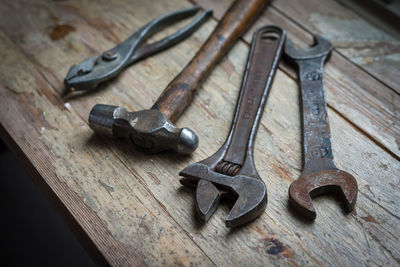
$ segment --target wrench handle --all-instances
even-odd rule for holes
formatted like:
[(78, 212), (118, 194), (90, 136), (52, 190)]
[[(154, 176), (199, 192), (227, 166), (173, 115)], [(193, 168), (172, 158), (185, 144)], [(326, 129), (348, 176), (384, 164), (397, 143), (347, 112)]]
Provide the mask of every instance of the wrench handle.
[(213, 32), (194, 57), (189, 63), (170, 83), (162, 93), (151, 109), (158, 109), (168, 117), (172, 122), (176, 121), (190, 103), (194, 94), (219, 61), (230, 49), (235, 42), (244, 32), (257, 16), (266, 6), (269, 0), (236, 0), (230, 7)]
[(274, 76), (278, 65), (286, 35), (284, 30), (276, 26), (266, 26), (261, 28), (254, 34), (243, 79), (242, 84), (230, 133), (227, 140), (228, 146), (226, 153), (223, 160), (229, 162), (239, 165), (244, 165), (246, 159), (252, 160), (253, 147), (255, 138), (259, 123)]
[(328, 169), (336, 169), (334, 164), (330, 138), (330, 131), (328, 119), (323, 76), (323, 65), (327, 57), (325, 56), (298, 62), (302, 98), (303, 120), (304, 162), (303, 174), (305, 174)]

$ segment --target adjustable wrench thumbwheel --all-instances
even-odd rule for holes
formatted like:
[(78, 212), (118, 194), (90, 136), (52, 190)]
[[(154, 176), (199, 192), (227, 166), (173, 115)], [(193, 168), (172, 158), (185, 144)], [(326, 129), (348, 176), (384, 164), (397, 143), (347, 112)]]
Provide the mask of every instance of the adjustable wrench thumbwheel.
[(235, 227), (249, 222), (262, 214), (267, 204), (267, 188), (256, 170), (253, 157), (253, 147), (256, 134), (266, 100), (280, 58), (286, 34), (284, 30), (276, 26), (265, 26), (256, 31), (253, 38), (238, 100), (230, 132), (223, 146), (212, 156), (202, 161), (190, 165), (181, 171), (180, 175), (184, 177), (180, 181), (183, 185), (196, 186), (197, 211), (201, 219), (207, 221), (215, 211), (219, 204), (221, 197), (228, 197), (235, 202), (226, 219), (226, 226)]
[(338, 195), (342, 198), (347, 212), (353, 211), (355, 205), (358, 191), (356, 179), (350, 174), (342, 170), (338, 170), (334, 163), (330, 137), (330, 132), (324, 91), (323, 74), (323, 66), (326, 59), (331, 52), (333, 48), (330, 42), (317, 34), (314, 38), (315, 45), (305, 51), (297, 50), (292, 42), (288, 40), (285, 46), (285, 52), (286, 56), (295, 62), (298, 67), (300, 84), (302, 95), (304, 151), (304, 168), (299, 178), (290, 185), (289, 192), (289, 199), (292, 206), (299, 212), (309, 219), (316, 219), (316, 212), (312, 202), (313, 197), (329, 193)]

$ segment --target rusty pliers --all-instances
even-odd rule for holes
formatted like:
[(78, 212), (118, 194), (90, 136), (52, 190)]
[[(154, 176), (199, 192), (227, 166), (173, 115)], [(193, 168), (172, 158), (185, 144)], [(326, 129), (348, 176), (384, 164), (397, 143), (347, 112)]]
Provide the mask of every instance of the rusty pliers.
[(194, 7), (183, 9), (170, 13), (166, 14), (155, 19), (140, 29), (124, 41), (113, 48), (104, 52), (99, 55), (90, 57), (78, 64), (71, 67), (68, 72), (64, 81), (65, 86), (65, 90), (63, 94), (64, 98), (71, 96), (78, 91), (84, 92), (95, 89), (101, 83), (114, 77), (126, 67), (131, 64), (168, 48), (178, 43), (188, 37), (203, 23), (213, 14), (211, 10), (205, 11), (190, 23), (173, 34), (168, 36), (161, 40), (150, 44), (143, 44), (146, 39), (161, 29), (180, 20), (181, 20), (196, 14), (201, 7), (195, 6)]

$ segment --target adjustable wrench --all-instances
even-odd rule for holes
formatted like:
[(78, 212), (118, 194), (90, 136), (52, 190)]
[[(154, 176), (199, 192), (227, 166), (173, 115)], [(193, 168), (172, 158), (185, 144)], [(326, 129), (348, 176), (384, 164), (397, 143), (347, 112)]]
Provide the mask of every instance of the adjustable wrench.
[[(253, 147), (256, 134), (266, 100), (279, 60), (285, 38), (285, 31), (277, 26), (265, 26), (255, 32), (252, 43), (233, 120), (230, 132), (223, 146), (212, 156), (202, 161), (190, 165), (181, 171), (180, 175), (184, 177), (180, 181), (183, 185), (197, 186), (196, 195), (198, 213), (203, 220), (207, 221), (217, 208), (221, 197), (232, 197), (237, 199), (226, 220), (226, 226), (235, 227), (253, 220), (263, 212), (267, 203), (267, 190), (255, 167), (253, 156)], [(226, 192), (221, 192), (217, 189), (222, 189)]]
[(327, 57), (333, 49), (332, 45), (325, 39), (317, 35), (314, 37), (315, 43), (313, 47), (305, 51), (298, 51), (289, 39), (285, 46), (285, 54), (298, 65), (300, 85), (302, 94), (303, 124), (304, 152), (304, 167), (300, 177), (292, 183), (289, 189), (289, 199), (294, 208), (307, 217), (311, 219), (316, 219), (316, 214), (311, 198), (320, 195), (328, 193), (339, 194), (342, 198), (348, 212), (352, 211), (355, 205), (358, 191), (356, 179), (350, 174), (344, 171), (338, 170), (334, 163), (331, 145), (326, 103), (324, 91), (323, 74), (323, 66)]

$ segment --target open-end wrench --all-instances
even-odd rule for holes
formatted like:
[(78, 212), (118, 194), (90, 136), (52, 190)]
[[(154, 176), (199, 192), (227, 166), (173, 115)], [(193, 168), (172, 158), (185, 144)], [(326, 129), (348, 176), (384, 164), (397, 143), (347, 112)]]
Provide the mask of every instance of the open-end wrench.
[[(190, 165), (181, 171), (180, 175), (184, 177), (180, 180), (183, 185), (197, 186), (196, 195), (198, 213), (203, 220), (208, 220), (216, 209), (222, 196), (232, 197), (237, 199), (226, 219), (226, 225), (231, 228), (248, 222), (259, 216), (265, 209), (267, 202), (267, 188), (256, 170), (253, 157), (253, 147), (256, 134), (263, 110), (282, 50), (285, 37), (285, 31), (277, 26), (265, 26), (255, 32), (252, 43), (232, 124), (230, 132), (223, 146), (212, 156), (202, 161)], [(221, 192), (217, 189), (226, 190)]]
[(316, 213), (312, 203), (312, 198), (316, 196), (328, 193), (338, 194), (342, 197), (346, 207), (347, 212), (353, 211), (356, 201), (358, 188), (356, 180), (352, 175), (344, 171), (337, 169), (334, 163), (330, 137), (330, 133), (324, 89), (323, 74), (323, 64), (333, 48), (330, 42), (320, 36), (314, 36), (315, 44), (313, 47), (305, 51), (297, 50), (292, 42), (288, 40), (285, 46), (285, 54), (297, 64), (298, 68), (302, 99), (303, 119), (304, 157), (304, 168), (299, 178), (290, 185), (289, 192), (289, 199), (294, 208), (308, 218), (312, 219), (316, 219)]

